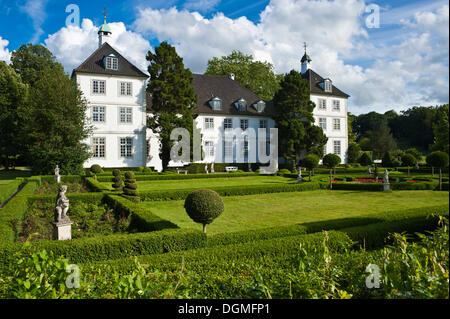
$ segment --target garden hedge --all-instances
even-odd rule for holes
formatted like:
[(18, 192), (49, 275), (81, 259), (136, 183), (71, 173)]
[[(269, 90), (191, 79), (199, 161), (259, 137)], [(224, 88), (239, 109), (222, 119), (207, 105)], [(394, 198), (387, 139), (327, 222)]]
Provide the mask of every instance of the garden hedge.
[[(57, 256), (64, 256), (69, 259), (72, 263), (83, 263), (103, 260), (123, 258), (130, 256), (157, 254), (173, 251), (184, 250), (206, 247), (206, 235), (197, 230), (187, 229), (170, 229), (145, 233), (123, 234), (97, 237), (83, 238), (67, 241), (51, 241), (47, 240), (35, 241), (30, 244), (33, 249), (51, 251)], [(8, 259), (18, 250), (20, 249), (23, 243), (0, 244), (0, 266), (8, 264)]]
[[(165, 180), (180, 180), (193, 179), (214, 178), (230, 178), (235, 177), (258, 176), (265, 176), (260, 174), (252, 173), (227, 173), (205, 174), (187, 174), (189, 175), (172, 173), (173, 174), (159, 174), (143, 175), (139, 175), (135, 174), (136, 181), (142, 181)], [(112, 174), (107, 176), (97, 176), (97, 180), (100, 182), (113, 182), (113, 178)]]
[(14, 194), (22, 183), (23, 183), (23, 180), (21, 179), (16, 179), (7, 184), (4, 184), (0, 185), (0, 204), (4, 203), (4, 202), (10, 198), (10, 196)]
[[(86, 183), (86, 185), (90, 191), (95, 192), (100, 192), (111, 191), (109, 188), (101, 184), (100, 181), (94, 179), (94, 178), (89, 177), (85, 179)], [(112, 176), (111, 178), (107, 178), (110, 179), (107, 181), (112, 181)], [(96, 178), (99, 179), (100, 179), (100, 177)]]
[[(210, 187), (209, 189), (216, 191), (220, 196), (234, 196), (258, 194), (275, 193), (287, 192), (310, 191), (320, 189), (321, 185), (316, 182), (304, 182), (306, 183), (286, 184), (260, 185), (232, 186), (233, 187)], [(142, 201), (152, 201), (175, 200), (184, 200), (190, 193), (197, 189), (185, 189), (181, 190), (151, 191), (141, 191), (139, 195)]]

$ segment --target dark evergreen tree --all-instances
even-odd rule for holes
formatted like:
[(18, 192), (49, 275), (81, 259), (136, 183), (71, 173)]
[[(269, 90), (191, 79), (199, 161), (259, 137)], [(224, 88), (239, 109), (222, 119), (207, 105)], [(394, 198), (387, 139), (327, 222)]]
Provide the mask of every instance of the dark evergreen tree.
[[(194, 112), (197, 106), (197, 102), (198, 98), (192, 86), (193, 78), (191, 71), (184, 67), (183, 60), (176, 52), (175, 48), (166, 42), (162, 42), (160, 45), (155, 47), (155, 54), (149, 51), (146, 58), (150, 63), (148, 69), (150, 76), (150, 80), (147, 90), (152, 96), (152, 109), (154, 116), (148, 120), (148, 126), (155, 132), (159, 133), (161, 141), (160, 156), (164, 170), (166, 170), (170, 159), (170, 152), (174, 143), (170, 138), (171, 131), (176, 128), (186, 128), (190, 134), (192, 146)], [(190, 148), (192, 153), (193, 147)]]
[(327, 141), (327, 139), (320, 127), (314, 125), (314, 119), (312, 115), (315, 105), (310, 99), (309, 90), (309, 82), (301, 77), (303, 76), (293, 69), (290, 73), (286, 74), (280, 84), (281, 88), (275, 95), (273, 102), (275, 107), (274, 119), (278, 128), (279, 154), (292, 163), (292, 171), (296, 167), (301, 157), (311, 152), (323, 157), (323, 148)]

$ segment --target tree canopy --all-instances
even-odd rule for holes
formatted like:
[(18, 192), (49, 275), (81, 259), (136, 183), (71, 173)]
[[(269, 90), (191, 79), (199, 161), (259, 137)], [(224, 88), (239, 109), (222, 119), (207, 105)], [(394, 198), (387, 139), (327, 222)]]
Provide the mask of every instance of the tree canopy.
[(243, 86), (247, 88), (265, 100), (271, 100), (274, 96), (279, 87), (279, 78), (274, 73), (273, 65), (267, 62), (254, 61), (253, 55), (247, 55), (239, 51), (232, 51), (232, 53), (227, 56), (223, 56), (220, 58), (215, 57), (209, 60), (205, 74), (214, 75), (228, 76), (231, 74), (235, 74), (235, 80)]

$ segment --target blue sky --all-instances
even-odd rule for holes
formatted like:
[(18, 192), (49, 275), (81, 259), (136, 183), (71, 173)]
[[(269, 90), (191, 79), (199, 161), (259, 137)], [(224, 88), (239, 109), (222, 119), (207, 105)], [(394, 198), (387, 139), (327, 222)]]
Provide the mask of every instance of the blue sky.
[[(258, 60), (271, 62), (278, 74), (301, 68), (299, 60), (303, 53), (303, 41), (308, 42), (308, 52), (313, 60), (311, 67), (324, 77), (330, 77), (337, 86), (352, 96), (349, 103), (351, 112), (357, 114), (375, 110), (381, 112), (391, 109), (401, 110), (414, 105), (432, 105), (448, 103), (448, 46), (448, 1), (437, 0), (393, 1), (333, 0), (274, 0), (270, 1), (214, 0), (189, 0), (181, 1), (167, 0), (91, 1), (31, 0), (0, 0), (0, 59), (8, 61), (10, 54), (23, 43), (42, 43), (52, 51), (68, 72), (79, 64), (96, 49), (96, 30), (103, 21), (103, 6), (107, 7), (108, 21), (113, 29), (113, 46), (142, 69), (146, 69), (145, 53), (161, 41), (166, 40), (175, 46), (189, 68), (194, 72), (203, 73), (209, 58), (228, 54), (233, 50), (239, 50), (252, 55)], [(80, 9), (80, 25), (76, 28), (66, 26), (66, 6), (75, 3)], [(370, 28), (366, 22), (373, 12), (371, 4), (379, 8), (380, 27)]]

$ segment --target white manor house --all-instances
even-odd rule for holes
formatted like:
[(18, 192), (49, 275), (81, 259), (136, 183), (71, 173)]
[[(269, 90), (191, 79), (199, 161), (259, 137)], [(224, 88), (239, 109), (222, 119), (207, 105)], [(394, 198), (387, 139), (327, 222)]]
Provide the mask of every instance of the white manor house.
[[(112, 34), (106, 20), (98, 32), (99, 46), (72, 74), (88, 102), (88, 116), (94, 128), (92, 136), (84, 142), (91, 146), (93, 156), (83, 164), (85, 168), (95, 164), (108, 168), (117, 167), (151, 167), (158, 171), (162, 171), (162, 162), (159, 157), (159, 137), (146, 127), (147, 117), (151, 115), (151, 96), (145, 92), (149, 76), (137, 68), (112, 47), (108, 42)], [(275, 127), (275, 122), (270, 116), (273, 105), (270, 101), (265, 101), (235, 81), (233, 74), (228, 77), (194, 74), (193, 86), (198, 96), (198, 117), (194, 120), (202, 135), (202, 145), (205, 156), (203, 163), (230, 163), (230, 155), (234, 162), (248, 162), (248, 141), (238, 144), (244, 157), (236, 157), (238, 150), (235, 141), (219, 139), (225, 130), (241, 127), (242, 131), (252, 127), (257, 133), (259, 128), (271, 129)], [(329, 78), (323, 78), (308, 67), (312, 59), (305, 53), (301, 61), (301, 72), (310, 84), (310, 98), (316, 105), (313, 114), (317, 125), (321, 127), (328, 138), (325, 153), (333, 153), (339, 155), (343, 163), (347, 163), (348, 134), (347, 123), (347, 101), (349, 96), (334, 86)], [(171, 162), (170, 166), (181, 164)]]

